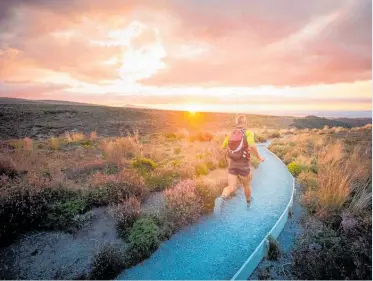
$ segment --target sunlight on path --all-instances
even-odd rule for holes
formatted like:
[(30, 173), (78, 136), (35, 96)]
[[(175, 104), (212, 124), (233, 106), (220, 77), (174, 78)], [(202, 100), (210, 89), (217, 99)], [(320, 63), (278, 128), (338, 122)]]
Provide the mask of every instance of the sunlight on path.
[(276, 222), (281, 215), (288, 203), (292, 193), (292, 178), (283, 163), (262, 147), (258, 148), (266, 160), (259, 168), (254, 171), (252, 184), (253, 188), (252, 195), (254, 199), (249, 210), (246, 205), (243, 190), (239, 189), (235, 197), (226, 202), (219, 216), (206, 216), (198, 223), (175, 234), (170, 240), (163, 242), (159, 249), (148, 259), (141, 264), (126, 270), (119, 275), (116, 279), (159, 279), (175, 280), (184, 279), (194, 280), (207, 279), (231, 279)]

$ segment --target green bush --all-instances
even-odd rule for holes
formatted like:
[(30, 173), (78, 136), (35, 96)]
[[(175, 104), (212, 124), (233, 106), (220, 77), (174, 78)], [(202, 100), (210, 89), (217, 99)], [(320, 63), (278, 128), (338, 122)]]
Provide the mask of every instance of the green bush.
[(95, 206), (96, 207), (108, 205), (110, 203), (110, 199), (109, 192), (108, 188), (104, 186), (99, 186), (90, 189), (87, 191), (86, 196), (87, 203), (91, 206)]
[(55, 227), (53, 223), (60, 218), (62, 222), (57, 222), (61, 228), (70, 227), (69, 223), (75, 223), (73, 215), (85, 211), (84, 200), (81, 200), (82, 194), (80, 191), (67, 189), (62, 186), (37, 188), (38, 187), (30, 187), (28, 182), (17, 179), (17, 180), (6, 183), (0, 194), (0, 245), (5, 245), (11, 242), (21, 234), (27, 231)]
[(129, 251), (132, 261), (137, 262), (147, 258), (158, 248), (160, 243), (159, 236), (159, 228), (151, 217), (144, 217), (137, 220), (130, 231), (128, 240), (129, 244)]
[(287, 167), (290, 173), (295, 177), (296, 177), (301, 173), (302, 169), (300, 164), (294, 161), (289, 164), (288, 165)]
[(209, 170), (207, 166), (205, 165), (207, 164), (200, 163), (195, 166), (195, 173), (197, 176), (206, 175), (209, 173)]
[(137, 169), (142, 175), (146, 174), (151, 171), (155, 169), (157, 166), (157, 165), (153, 160), (146, 158), (136, 158), (132, 163), (133, 167)]
[(49, 205), (42, 221), (42, 225), (48, 229), (71, 229), (71, 227), (74, 227), (74, 218), (78, 215), (83, 213), (88, 210), (87, 203), (83, 200), (79, 198), (66, 201), (58, 201)]
[(175, 183), (180, 177), (180, 176), (177, 171), (171, 170), (157, 170), (152, 173), (147, 175), (145, 178), (145, 184), (149, 190), (154, 191), (162, 191), (167, 188), (170, 187), (175, 184)]
[(210, 161), (207, 161), (206, 163), (206, 167), (211, 171), (216, 169), (217, 167), (217, 166), (214, 162)]
[(108, 245), (104, 245), (100, 250), (99, 253), (95, 255), (93, 259), (91, 271), (86, 279), (97, 280), (109, 280), (113, 279), (121, 272), (124, 267), (124, 259), (123, 255), (120, 250), (116, 247)]

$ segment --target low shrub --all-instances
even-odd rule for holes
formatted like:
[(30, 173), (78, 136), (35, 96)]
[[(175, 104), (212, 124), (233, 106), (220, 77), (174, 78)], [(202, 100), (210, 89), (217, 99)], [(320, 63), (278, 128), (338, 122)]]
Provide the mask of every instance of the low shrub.
[(317, 188), (318, 187), (317, 176), (315, 173), (308, 171), (302, 171), (298, 176), (297, 180), (302, 186), (308, 189), (315, 191)]
[(134, 197), (130, 197), (130, 198), (121, 202), (117, 206), (112, 207), (111, 211), (115, 220), (117, 229), (119, 236), (123, 238), (127, 238), (129, 230), (140, 215), (140, 211), (141, 207), (140, 201)]
[(273, 131), (269, 134), (269, 138), (279, 138), (280, 137), (280, 133), (277, 131)]
[(205, 163), (200, 163), (195, 166), (195, 173), (197, 176), (206, 175), (209, 173), (209, 170)]
[(255, 134), (254, 135), (254, 139), (256, 143), (262, 143), (267, 141), (267, 138), (263, 135), (257, 133)]
[(54, 203), (48, 205), (46, 212), (43, 217), (42, 222), (42, 226), (48, 229), (53, 229), (70, 230), (76, 226), (74, 220), (77, 215), (82, 214), (88, 210), (88, 207), (85, 201), (80, 198), (75, 198), (70, 200), (64, 201), (58, 201)]
[(85, 135), (83, 133), (79, 132), (66, 132), (65, 134), (65, 138), (68, 143), (78, 143), (86, 139)]
[(203, 211), (206, 213), (213, 211), (215, 199), (221, 194), (224, 188), (227, 184), (226, 180), (205, 179), (201, 179), (197, 181), (196, 186), (196, 192), (201, 199), (203, 204)]
[(19, 174), (18, 169), (17, 171), (16, 165), (12, 159), (4, 157), (5, 156), (0, 155), (0, 176), (5, 176), (11, 178), (17, 177)]
[(8, 142), (9, 146), (15, 149), (20, 149), (29, 151), (33, 150), (33, 140), (28, 137), (27, 137), (23, 139), (12, 140)]
[(184, 180), (172, 188), (168, 189), (164, 191), (164, 195), (166, 204), (166, 208), (170, 219), (174, 224), (177, 229), (179, 229), (196, 221), (200, 216), (203, 209), (203, 203), (201, 199), (198, 195), (196, 188), (196, 183), (191, 180)]
[(122, 165), (125, 159), (136, 157), (141, 157), (143, 149), (143, 147), (140, 142), (138, 134), (133, 135), (135, 136), (119, 137), (102, 143), (102, 150), (103, 148), (105, 158), (109, 161), (117, 164), (118, 165)]
[(4, 181), (0, 193), (0, 244), (5, 245), (13, 241), (18, 235), (30, 230), (45, 229), (68, 229), (76, 223), (74, 215), (82, 213), (87, 209), (81, 192), (77, 190), (70, 190), (62, 186), (35, 186), (31, 185), (27, 178), (23, 179), (17, 179)]
[(63, 142), (62, 143), (61, 139), (55, 137), (51, 137), (53, 138), (48, 139), (48, 147), (53, 150), (58, 150), (60, 149)]
[(128, 240), (129, 244), (129, 255), (132, 262), (136, 263), (144, 259), (149, 257), (159, 246), (160, 242), (159, 237), (159, 228), (151, 217), (144, 217), (137, 220), (130, 231)]
[(211, 171), (216, 169), (217, 167), (217, 165), (212, 161), (207, 161), (205, 164), (208, 169), (209, 170)]
[(106, 245), (100, 249), (98, 253), (94, 256), (92, 264), (92, 268), (86, 279), (97, 280), (109, 280), (113, 279), (121, 272), (124, 267), (124, 261), (123, 263), (124, 258), (122, 252), (116, 246)]
[(287, 167), (290, 173), (295, 177), (296, 177), (301, 173), (302, 169), (300, 164), (294, 161), (289, 164), (288, 165)]
[(213, 140), (213, 135), (211, 133), (207, 132), (198, 132), (190, 135), (188, 139), (192, 142), (196, 141), (205, 142), (209, 142)]
[(181, 148), (177, 147), (179, 148), (175, 148), (174, 150), (174, 154), (179, 155), (181, 152)]
[(306, 225), (305, 230), (299, 239), (297, 240), (293, 254), (294, 260), (293, 271), (299, 279), (316, 280), (371, 280), (371, 217), (370, 222), (358, 224), (353, 227), (359, 229), (359, 235), (353, 236), (345, 234), (328, 226), (324, 223), (318, 220), (312, 219)]
[(278, 259), (280, 256), (281, 255), (280, 246), (277, 240), (277, 239), (270, 235), (268, 238), (269, 243), (268, 256), (267, 255), (268, 260), (278, 260)]
[(131, 196), (133, 196), (141, 198), (146, 195), (148, 191), (145, 187), (143, 177), (134, 171), (129, 171), (125, 170), (115, 175), (108, 175), (100, 173), (96, 173), (91, 177), (90, 182), (90, 188), (86, 192), (87, 201), (89, 205), (96, 206), (100, 206), (107, 205), (110, 203), (118, 203), (122, 200)]
[(92, 131), (89, 136), (89, 139), (92, 141), (94, 141), (98, 139), (98, 136), (96, 131)]
[(145, 158), (136, 158), (136, 159), (132, 161), (132, 163), (133, 167), (137, 169), (142, 175), (144, 175), (155, 169), (157, 166), (157, 164), (153, 161), (151, 159)]
[(159, 168), (148, 174), (145, 178), (145, 184), (149, 190), (154, 191), (162, 191), (169, 187), (174, 186), (172, 185), (176, 184), (180, 177), (179, 173), (173, 169), (163, 168)]

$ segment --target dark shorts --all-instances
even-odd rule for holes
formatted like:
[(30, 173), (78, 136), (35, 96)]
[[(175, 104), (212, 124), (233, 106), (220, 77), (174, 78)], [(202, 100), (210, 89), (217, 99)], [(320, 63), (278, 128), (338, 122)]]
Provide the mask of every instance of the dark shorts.
[(236, 167), (231, 167), (228, 169), (228, 173), (232, 175), (240, 176), (245, 177), (250, 175), (250, 166), (248, 167), (240, 167), (234, 168)]

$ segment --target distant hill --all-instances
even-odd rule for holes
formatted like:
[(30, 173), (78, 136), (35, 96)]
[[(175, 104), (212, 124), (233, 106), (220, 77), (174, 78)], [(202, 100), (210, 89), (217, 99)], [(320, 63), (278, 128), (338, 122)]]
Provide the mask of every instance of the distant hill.
[(128, 108), (145, 109), (148, 109), (149, 107), (135, 105), (129, 104), (124, 104), (126, 105), (123, 105), (123, 107)]
[(364, 126), (368, 124), (372, 124), (372, 118), (335, 118), (336, 121), (342, 122), (346, 124), (348, 124), (353, 127), (359, 127)]
[(52, 100), (33, 100), (16, 98), (2, 97), (0, 97), (0, 104), (47, 104), (66, 105), (85, 105), (85, 106), (89, 105), (93, 105), (94, 104), (86, 103), (74, 102), (70, 101)]
[[(343, 122), (337, 119), (329, 119), (316, 116), (312, 115), (310, 115), (303, 118), (295, 118), (294, 121), (293, 126), (299, 129), (312, 128), (317, 128), (319, 129), (325, 127), (323, 126), (334, 127), (339, 127), (350, 128), (353, 126), (349, 123)], [(347, 120), (349, 118), (347, 118), (343, 120)]]
[(21, 99), (17, 98), (0, 97), (0, 104), (39, 104), (40, 102), (36, 100)]

